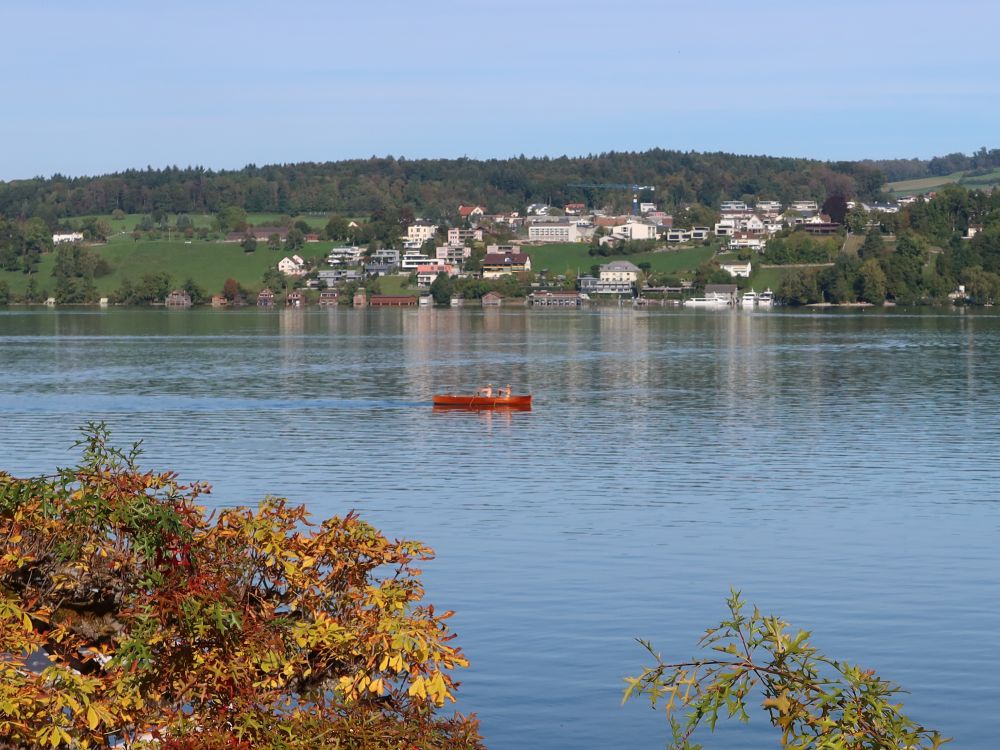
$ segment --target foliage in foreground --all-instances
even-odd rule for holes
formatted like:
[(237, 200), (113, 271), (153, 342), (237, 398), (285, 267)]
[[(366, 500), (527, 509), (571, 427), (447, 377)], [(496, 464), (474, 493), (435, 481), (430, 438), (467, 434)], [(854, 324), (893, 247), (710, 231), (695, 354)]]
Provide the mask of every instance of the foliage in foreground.
[(268, 497), (257, 509), (231, 508), (209, 516), (195, 502), (208, 486), (178, 484), (175, 474), (145, 472), (136, 467), (137, 448), (125, 453), (110, 446), (104, 425), (91, 425), (86, 432), (81, 465), (47, 477), (19, 479), (0, 473), (0, 747), (107, 747), (145, 737), (165, 748), (478, 748), (480, 744), (475, 717), (441, 716), (438, 709), (453, 698), (457, 685), (449, 672), (466, 663), (444, 621), (450, 616), (421, 603), (423, 592), (416, 563), (431, 558), (431, 550), (413, 541), (391, 541), (352, 514), (309, 527), (305, 510)]
[(805, 750), (868, 750), (896, 748), (925, 749), (936, 748), (948, 741), (935, 731), (925, 729), (901, 713), (901, 706), (893, 702), (902, 689), (869, 670), (829, 659), (809, 643), (809, 632), (789, 633), (789, 624), (775, 617), (761, 615), (756, 608), (748, 616), (739, 593), (734, 591), (728, 601), (730, 617), (707, 631), (698, 644), (714, 653), (713, 657), (666, 664), (648, 642), (641, 641), (657, 662), (636, 677), (626, 679), (625, 701), (640, 694), (648, 697), (653, 707), (664, 706), (672, 733), (671, 749), (690, 750), (701, 747), (690, 739), (703, 723), (713, 730), (720, 715), (749, 722), (748, 701), (759, 695), (772, 725), (781, 731), (781, 747)]

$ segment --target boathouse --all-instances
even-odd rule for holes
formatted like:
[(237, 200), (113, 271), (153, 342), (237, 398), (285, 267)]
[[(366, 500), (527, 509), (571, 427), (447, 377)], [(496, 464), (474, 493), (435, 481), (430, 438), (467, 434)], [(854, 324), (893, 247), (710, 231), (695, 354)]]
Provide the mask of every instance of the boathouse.
[(410, 307), (418, 305), (418, 297), (410, 295), (372, 295), (369, 302), (372, 307)]
[(257, 297), (257, 306), (260, 308), (269, 308), (274, 306), (274, 293), (268, 288), (263, 288)]

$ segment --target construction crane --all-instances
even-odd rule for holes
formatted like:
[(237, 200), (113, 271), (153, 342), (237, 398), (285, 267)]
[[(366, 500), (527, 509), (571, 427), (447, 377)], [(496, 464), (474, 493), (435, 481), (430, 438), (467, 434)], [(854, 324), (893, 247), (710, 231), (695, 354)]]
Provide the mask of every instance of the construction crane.
[(604, 183), (602, 184), (568, 184), (567, 187), (578, 188), (612, 189), (631, 190), (633, 194), (632, 209), (633, 215), (639, 216), (639, 209), (638, 192), (646, 190), (651, 191), (655, 191), (655, 186), (641, 185), (630, 183), (625, 184), (621, 183)]

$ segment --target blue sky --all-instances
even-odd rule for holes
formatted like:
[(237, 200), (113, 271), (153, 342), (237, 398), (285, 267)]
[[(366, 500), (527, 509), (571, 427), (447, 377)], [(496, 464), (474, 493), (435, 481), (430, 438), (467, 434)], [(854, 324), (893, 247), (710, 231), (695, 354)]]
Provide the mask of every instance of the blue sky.
[(260, 2), (2, 0), (0, 59), (5, 82), (0, 122), (0, 181), (52, 173), (93, 174), (133, 167), (198, 164), (213, 168), (384, 155), (432, 157), (582, 154), (656, 147), (842, 159), (920, 156), (1000, 146), (1000, 82), (996, 39), (1000, 7), (986, 0), (941, 2), (878, 0), (838, 2), (654, 2), (622, 4), (584, 0), (569, 2), (306, 1)]

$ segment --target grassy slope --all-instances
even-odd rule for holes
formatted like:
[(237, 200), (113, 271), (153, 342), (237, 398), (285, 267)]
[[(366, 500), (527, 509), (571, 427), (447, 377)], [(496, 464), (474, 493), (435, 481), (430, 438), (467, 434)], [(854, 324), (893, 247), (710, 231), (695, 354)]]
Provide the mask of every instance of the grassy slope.
[(943, 176), (893, 182), (887, 184), (886, 189), (899, 196), (914, 194), (921, 194), (941, 187), (947, 184), (956, 183), (960, 184), (971, 189), (993, 187), (1000, 185), (1000, 168), (987, 174), (979, 175), (969, 175), (962, 171)]
[(663, 251), (643, 253), (630, 256), (593, 256), (589, 254), (589, 245), (582, 243), (552, 243), (545, 245), (525, 248), (531, 259), (533, 270), (548, 269), (551, 274), (559, 274), (570, 271), (584, 275), (589, 274), (592, 265), (602, 265), (617, 259), (627, 260), (637, 265), (642, 262), (649, 262), (654, 271), (663, 272), (680, 272), (693, 271), (697, 266), (711, 258), (716, 248), (700, 246)]
[[(246, 254), (238, 244), (200, 241), (194, 240), (189, 245), (182, 241), (140, 241), (118, 238), (105, 245), (90, 248), (109, 261), (113, 269), (112, 274), (95, 280), (98, 291), (105, 295), (119, 287), (123, 278), (137, 280), (146, 272), (167, 271), (175, 285), (181, 285), (189, 276), (210, 293), (220, 291), (226, 278), (232, 277), (249, 288), (260, 288), (263, 274), (288, 253), (270, 250), (262, 246), (254, 253)], [(39, 289), (54, 290), (55, 282), (51, 275), (55, 254), (49, 254), (43, 257), (36, 280)], [(324, 258), (333, 242), (308, 243), (298, 254), (307, 259)], [(14, 293), (23, 293), (28, 277), (21, 273), (0, 271), (0, 279), (7, 281)]]
[[(128, 214), (122, 219), (114, 220), (109, 213), (102, 215), (91, 215), (95, 218), (107, 220), (115, 233), (132, 232), (143, 218), (143, 214)], [(264, 226), (274, 224), (279, 218), (280, 214), (266, 213), (253, 213), (248, 215), (248, 221), (255, 226)], [(304, 215), (293, 218), (303, 220), (316, 230), (324, 229), (328, 221), (328, 216)], [(205, 214), (191, 214), (190, 217), (195, 227), (204, 227), (211, 228), (214, 221), (214, 216)], [(81, 220), (88, 217), (74, 217), (67, 220), (71, 223), (78, 225)], [(176, 215), (171, 214), (169, 218), (171, 224), (176, 223)]]

